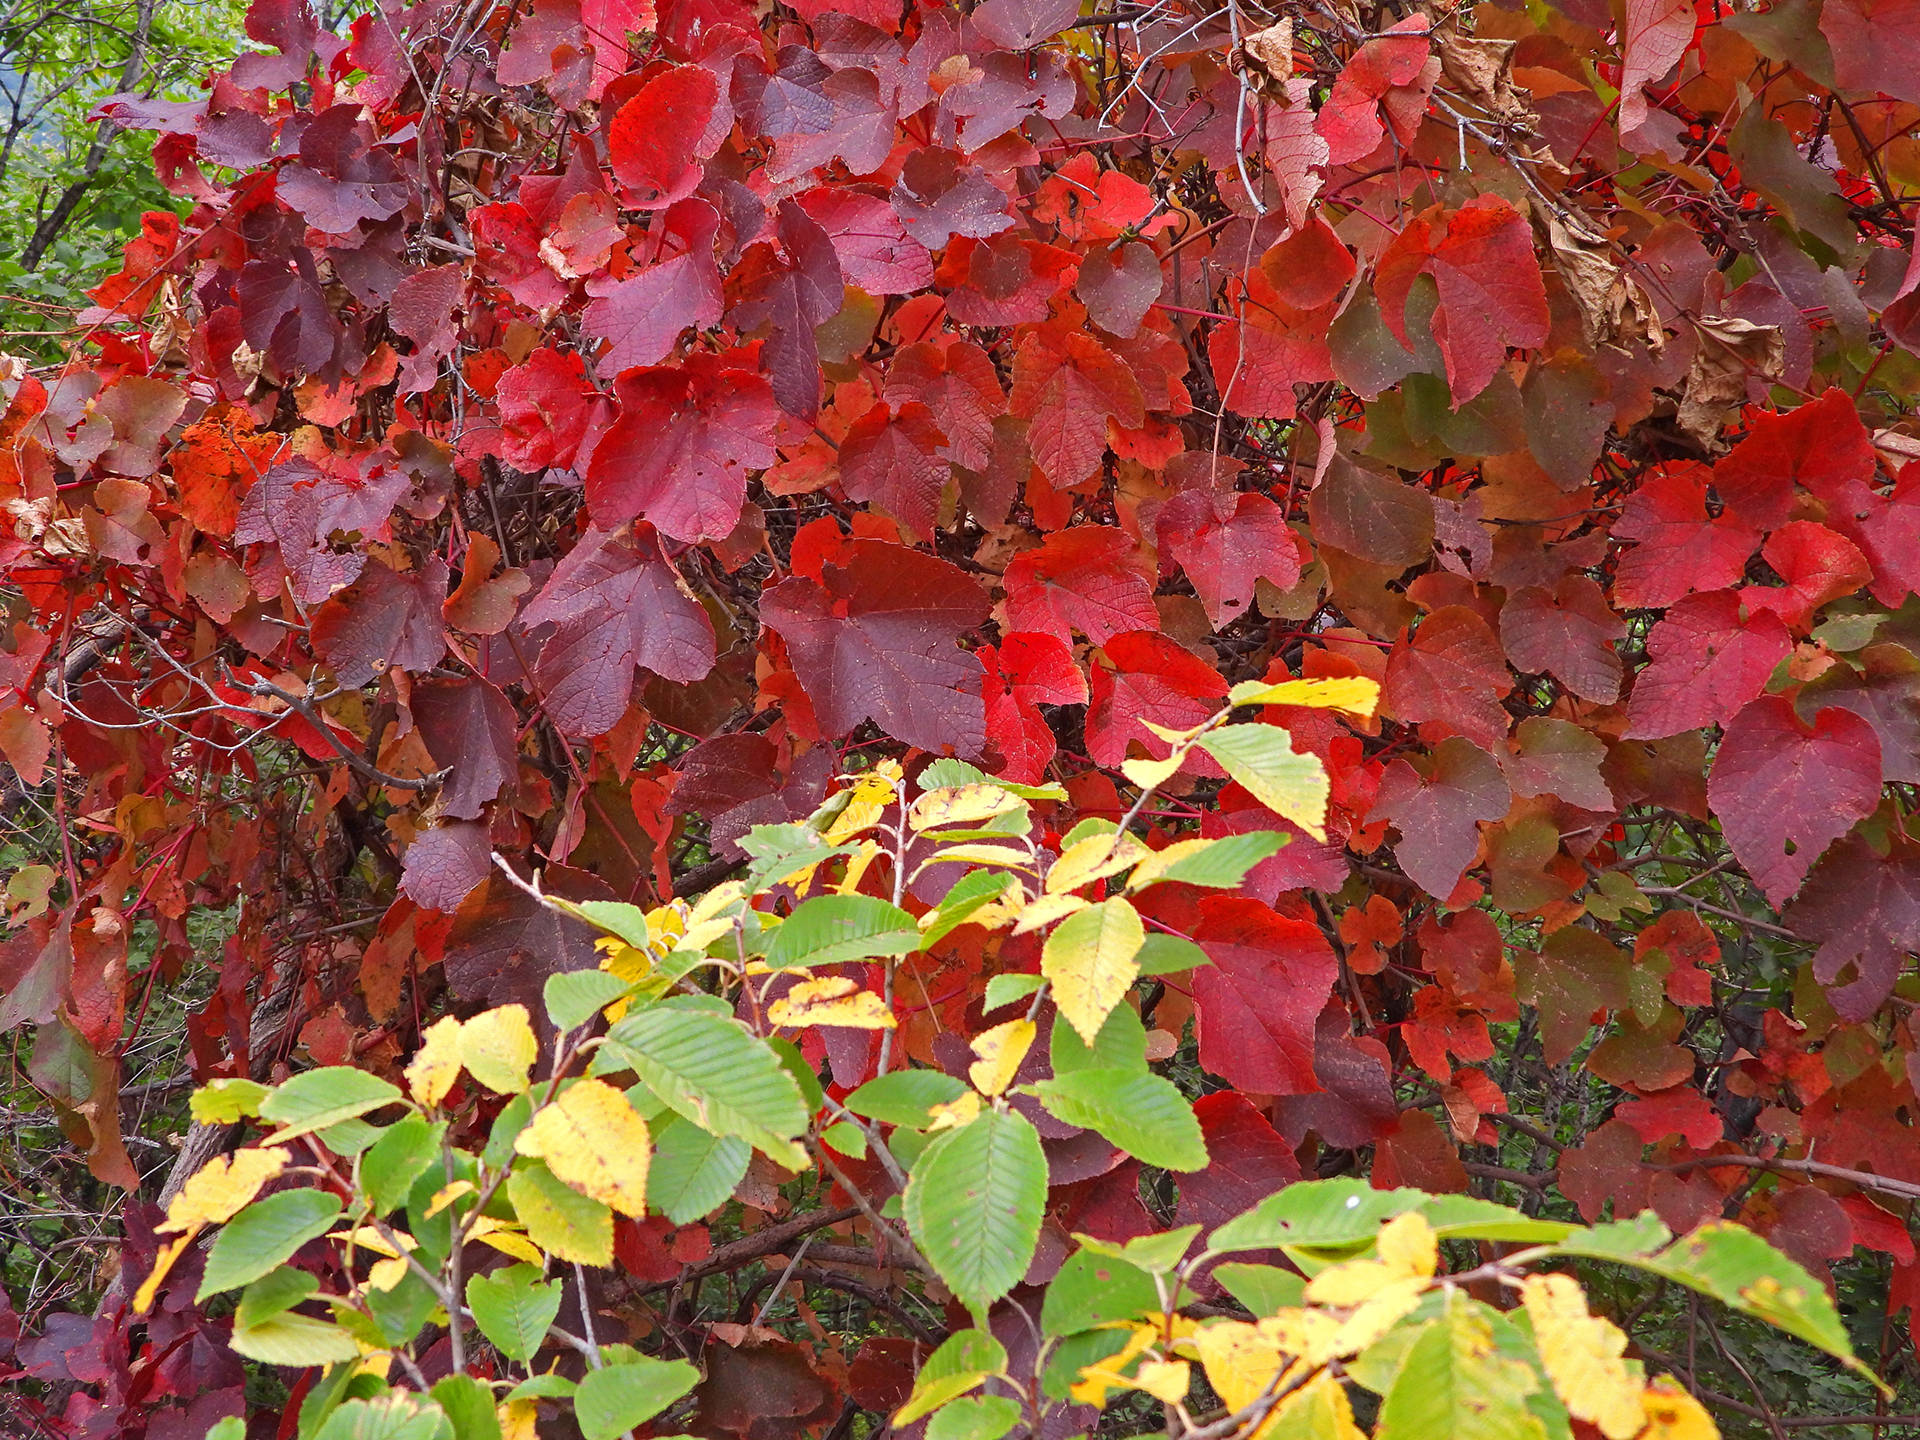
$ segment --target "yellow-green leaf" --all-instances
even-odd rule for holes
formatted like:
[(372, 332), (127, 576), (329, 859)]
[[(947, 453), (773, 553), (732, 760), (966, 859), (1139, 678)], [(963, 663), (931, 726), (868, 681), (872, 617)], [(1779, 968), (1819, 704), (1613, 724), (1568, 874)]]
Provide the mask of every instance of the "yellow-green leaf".
[(1090, 1047), (1106, 1019), (1139, 974), (1137, 957), (1145, 938), (1144, 924), (1134, 907), (1124, 899), (1114, 898), (1070, 915), (1049, 935), (1042, 950), (1041, 972), (1051, 985), (1059, 1012)]
[(1647, 1419), (1641, 1400), (1643, 1389), (1642, 1367), (1623, 1358), (1627, 1342), (1625, 1334), (1604, 1318), (1591, 1315), (1578, 1281), (1562, 1273), (1529, 1275), (1523, 1282), (1522, 1297), (1544, 1369), (1570, 1414), (1595, 1425), (1609, 1440), (1629, 1440), (1640, 1433)]
[(527, 1088), (530, 1072), (539, 1050), (525, 1005), (511, 1004), (481, 1013), (461, 1025), (457, 1047), (461, 1064), (477, 1081), (500, 1094), (517, 1094)]
[(843, 975), (798, 982), (783, 996), (769, 1005), (768, 1018), (776, 1027), (799, 1028), (818, 1026), (864, 1029), (892, 1029), (897, 1022), (880, 995), (859, 988), (858, 982)]
[(1319, 757), (1294, 753), (1287, 730), (1257, 723), (1225, 726), (1201, 738), (1200, 745), (1221, 764), (1230, 777), (1276, 814), (1298, 825), (1316, 840), (1326, 840), (1324, 824), (1331, 783)]
[(1376, 681), (1363, 677), (1316, 678), (1276, 682), (1248, 681), (1236, 685), (1228, 694), (1231, 705), (1280, 705), (1341, 710), (1369, 718), (1375, 713), (1380, 687)]
[(426, 1107), (437, 1106), (453, 1086), (461, 1070), (460, 1043), (462, 1021), (449, 1015), (423, 1031), (421, 1047), (405, 1070), (405, 1077), (416, 1101)]
[(979, 1091), (988, 1096), (998, 1096), (1010, 1084), (1036, 1037), (1036, 1025), (1030, 1019), (1018, 1018), (994, 1026), (980, 1034), (971, 1044), (977, 1059), (969, 1066), (969, 1078)]
[(636, 1219), (644, 1215), (646, 1179), (651, 1152), (650, 1137), (645, 1123), (622, 1092), (603, 1081), (589, 1078), (576, 1082), (553, 1103), (541, 1108), (515, 1141), (519, 1153), (544, 1160), (555, 1175), (573, 1189)]

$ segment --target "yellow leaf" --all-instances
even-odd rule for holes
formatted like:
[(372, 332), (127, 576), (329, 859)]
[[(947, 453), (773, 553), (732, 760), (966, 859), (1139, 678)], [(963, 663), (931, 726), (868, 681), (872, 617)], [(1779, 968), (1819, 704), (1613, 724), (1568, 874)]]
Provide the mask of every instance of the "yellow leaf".
[(897, 762), (883, 761), (873, 771), (863, 774), (851, 788), (847, 803), (822, 836), (831, 844), (841, 844), (860, 835), (877, 824), (896, 794), (895, 786), (901, 775)]
[(1041, 973), (1050, 982), (1058, 1009), (1088, 1046), (1092, 1046), (1105, 1020), (1139, 974), (1138, 955), (1146, 937), (1142, 920), (1130, 903), (1116, 897), (1067, 917), (1047, 938), (1042, 951)]
[(1013, 934), (1021, 935), (1045, 928), (1055, 922), (1089, 907), (1092, 902), (1073, 894), (1051, 894), (1038, 897), (1020, 909)]
[(882, 852), (878, 844), (870, 840), (861, 840), (855, 848), (855, 854), (849, 857), (843, 876), (834, 887), (835, 893), (842, 895), (859, 893), (860, 887), (869, 869)]
[(621, 1091), (601, 1080), (589, 1078), (576, 1082), (552, 1103), (541, 1108), (515, 1141), (518, 1153), (545, 1160), (552, 1173), (571, 1188), (635, 1219), (645, 1215), (645, 1188), (651, 1152), (650, 1137), (645, 1123)]
[(969, 1067), (969, 1078), (981, 1093), (990, 1097), (1000, 1095), (1011, 1082), (1034, 1041), (1037, 1033), (1035, 1023), (1023, 1017), (996, 1025), (979, 1035), (971, 1044), (977, 1058)]
[(891, 1029), (898, 1023), (879, 995), (859, 988), (858, 983), (849, 977), (833, 976), (801, 981), (769, 1006), (768, 1018), (776, 1027), (797, 1028), (824, 1026), (863, 1029)]
[(147, 1311), (173, 1265), (206, 1225), (225, 1223), (251, 1202), (266, 1183), (280, 1174), (290, 1158), (290, 1151), (280, 1146), (242, 1149), (231, 1156), (216, 1156), (189, 1178), (169, 1204), (166, 1218), (156, 1229), (161, 1234), (175, 1233), (179, 1237), (158, 1250), (151, 1270), (132, 1299), (136, 1314)]
[(216, 1156), (190, 1177), (169, 1205), (166, 1218), (157, 1229), (162, 1233), (196, 1234), (204, 1225), (225, 1223), (253, 1200), (265, 1183), (279, 1175), (290, 1159), (290, 1152), (282, 1146), (238, 1150), (233, 1156)]
[(909, 824), (917, 831), (953, 825), (975, 825), (1021, 807), (1025, 801), (997, 785), (986, 783), (973, 783), (958, 786), (940, 787), (928, 791), (915, 800), (909, 813)]
[(963, 1127), (977, 1117), (983, 1107), (980, 1095), (973, 1090), (964, 1092), (953, 1101), (935, 1105), (929, 1108), (930, 1122), (927, 1128), (929, 1133)]
[[(1308, 1283), (1305, 1298), (1316, 1304), (1344, 1307), (1363, 1307), (1379, 1298), (1381, 1313), (1392, 1309), (1396, 1317), (1407, 1293), (1417, 1297), (1437, 1268), (1437, 1238), (1422, 1214), (1410, 1211), (1386, 1223), (1376, 1240), (1375, 1258), (1353, 1260), (1329, 1267)], [(1362, 1327), (1378, 1323), (1372, 1314), (1362, 1321)]]
[(441, 1187), (431, 1198), (426, 1214), (429, 1219), (438, 1214), (463, 1196), (474, 1193), (476, 1188), (471, 1181), (458, 1180)]
[(1595, 1425), (1610, 1440), (1630, 1440), (1642, 1430), (1648, 1418), (1642, 1404), (1641, 1366), (1623, 1359), (1628, 1337), (1608, 1320), (1590, 1314), (1579, 1282), (1563, 1274), (1529, 1275), (1522, 1284), (1522, 1297), (1534, 1331), (1535, 1344), (1549, 1378), (1571, 1415)]
[(1095, 1364), (1081, 1368), (1077, 1382), (1070, 1387), (1071, 1398), (1080, 1403), (1103, 1406), (1110, 1390), (1134, 1388), (1137, 1382), (1122, 1373), (1127, 1366), (1157, 1340), (1160, 1334), (1158, 1327), (1150, 1324), (1135, 1326), (1121, 1351)]
[(1096, 834), (1082, 839), (1067, 848), (1051, 866), (1045, 877), (1045, 889), (1048, 895), (1067, 894), (1093, 882), (1129, 868), (1148, 855), (1147, 849), (1130, 835)]
[(1124, 776), (1141, 790), (1151, 790), (1156, 788), (1174, 775), (1185, 761), (1184, 753), (1177, 752), (1164, 759), (1157, 760), (1137, 757), (1123, 760), (1120, 767)]
[(538, 1401), (531, 1399), (503, 1401), (496, 1408), (503, 1440), (538, 1440), (537, 1420), (538, 1416)]
[(1237, 1411), (1259, 1398), (1291, 1359), (1260, 1326), (1237, 1321), (1223, 1320), (1195, 1331), (1191, 1343), (1211, 1385), (1230, 1411)]
[(1194, 838), (1178, 841), (1158, 851), (1151, 852), (1138, 862), (1127, 882), (1129, 891), (1141, 889), (1154, 882), (1170, 868), (1188, 858), (1204, 852), (1218, 843), (1215, 839)]
[(1662, 1376), (1650, 1383), (1641, 1398), (1647, 1426), (1639, 1440), (1719, 1440), (1718, 1428), (1705, 1408), (1670, 1376)]
[(404, 1073), (416, 1101), (427, 1108), (437, 1106), (451, 1089), (460, 1072), (459, 1040), (462, 1024), (456, 1017), (448, 1016), (438, 1021), (423, 1033), (421, 1046)]
[(458, 1055), (465, 1068), (477, 1081), (500, 1094), (518, 1094), (527, 1088), (531, 1068), (539, 1052), (526, 1007), (515, 1003), (486, 1011), (466, 1021), (459, 1032)]
[(1282, 1401), (1259, 1432), (1267, 1440), (1367, 1440), (1366, 1433), (1355, 1423), (1347, 1390), (1331, 1375), (1323, 1372)]
[(476, 1218), (468, 1233), (470, 1239), (478, 1240), (501, 1252), (536, 1266), (543, 1266), (546, 1259), (544, 1252), (516, 1229), (509, 1228), (485, 1215)]
[(1342, 710), (1368, 718), (1375, 713), (1380, 687), (1376, 681), (1361, 676), (1316, 679), (1298, 679), (1272, 683), (1249, 681), (1233, 686), (1228, 701), (1233, 705), (1281, 705)]
[(1376, 1254), (1383, 1263), (1393, 1267), (1401, 1274), (1409, 1277), (1430, 1278), (1436, 1273), (1438, 1260), (1437, 1237), (1426, 1217), (1416, 1210), (1396, 1217), (1385, 1224), (1376, 1240)]
[(967, 842), (947, 846), (936, 851), (916, 869), (916, 874), (932, 865), (964, 863), (1030, 870), (1034, 868), (1032, 855), (1026, 850), (1015, 846), (980, 842)]
[(1178, 1404), (1186, 1398), (1191, 1385), (1191, 1367), (1187, 1362), (1178, 1360), (1164, 1361), (1145, 1361), (1137, 1369), (1135, 1383), (1137, 1387), (1167, 1404)]

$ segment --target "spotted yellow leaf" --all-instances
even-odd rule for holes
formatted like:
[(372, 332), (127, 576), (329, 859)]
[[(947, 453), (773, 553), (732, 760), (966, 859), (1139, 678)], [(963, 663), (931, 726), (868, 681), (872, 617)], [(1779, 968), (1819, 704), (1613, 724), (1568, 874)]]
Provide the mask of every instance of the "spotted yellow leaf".
[(1142, 1390), (1167, 1404), (1178, 1404), (1186, 1398), (1191, 1384), (1191, 1367), (1187, 1362), (1179, 1360), (1151, 1360), (1142, 1362), (1136, 1371), (1135, 1384)]
[(1374, 1258), (1350, 1260), (1327, 1268), (1309, 1282), (1305, 1295), (1312, 1303), (1345, 1307), (1359, 1305), (1398, 1281), (1431, 1279), (1437, 1267), (1437, 1239), (1429, 1222), (1415, 1210), (1394, 1218), (1383, 1227), (1376, 1242)]
[(1021, 807), (1025, 802), (1000, 786), (987, 783), (973, 783), (958, 786), (940, 787), (928, 791), (915, 800), (909, 812), (909, 823), (916, 831), (956, 825), (974, 826)]
[(1522, 1285), (1522, 1297), (1544, 1369), (1570, 1414), (1594, 1425), (1610, 1440), (1630, 1440), (1644, 1428), (1649, 1417), (1642, 1404), (1642, 1366), (1623, 1358), (1627, 1343), (1625, 1334), (1605, 1318), (1591, 1315), (1579, 1283), (1570, 1276), (1550, 1273), (1527, 1276)]
[(1146, 847), (1129, 835), (1108, 835), (1096, 834), (1081, 839), (1064, 850), (1047, 872), (1044, 883), (1048, 895), (1065, 894), (1129, 868), (1147, 856)]
[(859, 988), (857, 981), (845, 976), (831, 976), (826, 978), (803, 980), (769, 1006), (768, 1018), (776, 1027), (797, 1028), (820, 1026), (862, 1029), (892, 1029), (898, 1023), (880, 995)]
[(1012, 1081), (1036, 1037), (1036, 1025), (1028, 1019), (1017, 1018), (992, 1027), (978, 1036), (971, 1045), (977, 1058), (969, 1067), (969, 1078), (981, 1093), (990, 1097), (1000, 1095)]
[(1323, 1371), (1282, 1401), (1258, 1434), (1286, 1440), (1367, 1440), (1367, 1435), (1355, 1422), (1347, 1390), (1330, 1374)]
[(1671, 1377), (1663, 1376), (1650, 1383), (1640, 1399), (1647, 1424), (1639, 1440), (1720, 1440), (1717, 1427), (1706, 1409)]
[(882, 761), (873, 771), (863, 774), (850, 789), (846, 803), (824, 833), (823, 838), (832, 844), (840, 844), (859, 836), (879, 822), (889, 804), (893, 802), (902, 771), (896, 762)]
[(1021, 909), (1013, 933), (1019, 936), (1043, 929), (1057, 921), (1088, 907), (1092, 902), (1074, 894), (1050, 894), (1037, 897)]
[(541, 1108), (515, 1141), (520, 1154), (545, 1160), (552, 1173), (571, 1188), (633, 1218), (643, 1217), (651, 1147), (648, 1127), (621, 1091), (601, 1080), (589, 1078), (576, 1082), (552, 1103)]
[(1116, 897), (1070, 915), (1051, 932), (1043, 946), (1041, 972), (1051, 985), (1057, 1008), (1088, 1046), (1092, 1046), (1103, 1024), (1139, 974), (1138, 954), (1145, 941), (1144, 923), (1127, 900)]
[(538, 1048), (526, 1006), (515, 1003), (486, 1011), (464, 1022), (459, 1033), (458, 1054), (467, 1072), (488, 1088), (502, 1094), (516, 1094), (527, 1089), (532, 1065), (537, 1058)]
[(428, 1107), (435, 1107), (445, 1098), (460, 1074), (460, 1037), (462, 1022), (456, 1017), (448, 1016), (436, 1022), (423, 1033), (421, 1046), (404, 1073), (416, 1102)]
[(1263, 1394), (1290, 1358), (1261, 1327), (1244, 1322), (1224, 1320), (1197, 1330), (1190, 1340), (1209, 1382), (1230, 1411), (1242, 1409)]
[(930, 1121), (927, 1128), (930, 1133), (951, 1129), (963, 1128), (979, 1115), (983, 1107), (980, 1095), (969, 1089), (950, 1102), (935, 1105), (929, 1108)]

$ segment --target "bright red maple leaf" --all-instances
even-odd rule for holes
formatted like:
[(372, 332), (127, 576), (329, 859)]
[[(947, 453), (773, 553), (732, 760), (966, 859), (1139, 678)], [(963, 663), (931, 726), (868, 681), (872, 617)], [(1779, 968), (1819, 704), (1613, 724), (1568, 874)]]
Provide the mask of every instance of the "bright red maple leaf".
[(1157, 628), (1159, 621), (1150, 583), (1135, 565), (1136, 546), (1124, 532), (1109, 526), (1080, 526), (1050, 534), (1039, 547), (1019, 553), (1008, 566), (1005, 575), (1007, 628), (1048, 634), (1068, 644), (1077, 629), (1095, 644), (1103, 644), (1120, 632)]
[(1646, 644), (1651, 661), (1635, 680), (1628, 702), (1628, 736), (1661, 737), (1729, 720), (1763, 690), (1776, 665), (1791, 652), (1791, 638), (1778, 617), (1769, 611), (1743, 617), (1740, 599), (1734, 592), (1723, 590), (1686, 596), (1651, 631)]
[[(1101, 647), (1107, 663), (1092, 665), (1091, 696), (1086, 722), (1087, 753), (1101, 766), (1117, 766), (1135, 741), (1152, 757), (1165, 756), (1168, 745), (1141, 722), (1149, 721), (1168, 729), (1188, 729), (1217, 711), (1229, 688), (1213, 667), (1158, 631), (1136, 630), (1110, 637)], [(1208, 764), (1197, 755), (1189, 764)]]

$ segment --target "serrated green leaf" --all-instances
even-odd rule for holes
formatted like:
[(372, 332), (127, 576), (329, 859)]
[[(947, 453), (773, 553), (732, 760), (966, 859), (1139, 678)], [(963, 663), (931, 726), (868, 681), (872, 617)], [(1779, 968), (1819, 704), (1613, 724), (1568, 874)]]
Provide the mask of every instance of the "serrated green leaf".
[(575, 1417), (586, 1440), (610, 1440), (644, 1423), (689, 1392), (700, 1379), (700, 1372), (686, 1361), (662, 1361), (644, 1358), (633, 1362), (608, 1365), (588, 1373), (579, 1383), (574, 1395)]
[(959, 1331), (940, 1344), (921, 1366), (908, 1400), (892, 1418), (893, 1427), (902, 1428), (981, 1384), (985, 1379), (1005, 1371), (1008, 1355), (1000, 1342), (987, 1332), (978, 1328)]
[(572, 1190), (539, 1161), (521, 1161), (508, 1177), (505, 1191), (531, 1242), (556, 1258), (589, 1265), (607, 1266), (612, 1259), (612, 1212), (605, 1204)]
[(234, 1325), (239, 1328), (252, 1328), (288, 1311), (314, 1294), (318, 1290), (319, 1280), (309, 1273), (283, 1264), (248, 1285), (242, 1293), (234, 1315)]
[(1020, 1000), (1028, 998), (1045, 983), (1042, 977), (1036, 974), (1020, 973), (1009, 973), (994, 976), (989, 979), (985, 992), (983, 1013), (989, 1013)]
[(403, 1099), (400, 1091), (391, 1084), (363, 1070), (346, 1066), (331, 1066), (296, 1075), (280, 1085), (259, 1104), (258, 1115), (279, 1128), (273, 1138), (278, 1141), (352, 1119)]
[(714, 1135), (675, 1115), (654, 1132), (655, 1151), (648, 1181), (648, 1201), (676, 1225), (685, 1225), (708, 1214), (725, 1202), (745, 1175), (751, 1158), (751, 1147), (739, 1137)]
[(543, 1003), (550, 1021), (559, 1031), (569, 1031), (585, 1023), (605, 1007), (626, 995), (633, 986), (608, 971), (587, 969), (561, 972), (549, 976), (543, 984)]
[(770, 968), (819, 967), (881, 957), (900, 956), (921, 948), (922, 937), (916, 921), (905, 911), (877, 897), (853, 894), (821, 896), (802, 902), (774, 933), (763, 959)]
[(1042, 1304), (1041, 1321), (1042, 1331), (1049, 1336), (1062, 1336), (1160, 1311), (1160, 1296), (1151, 1276), (1122, 1259), (1082, 1247), (1068, 1258), (1047, 1288)]
[(488, 1274), (472, 1276), (466, 1287), (467, 1305), (483, 1335), (508, 1359), (525, 1362), (539, 1350), (557, 1316), (563, 1296), (559, 1282), (542, 1280), (539, 1270), (528, 1264), (518, 1264)]
[(712, 1134), (738, 1136), (790, 1170), (803, 1168), (810, 1163), (794, 1140), (807, 1129), (809, 1113), (799, 1087), (772, 1050), (733, 1019), (707, 1011), (655, 1006), (627, 1016), (613, 1026), (595, 1064), (609, 1056), (628, 1067), (670, 1108)]
[(1431, 1440), (1435, 1437), (1471, 1436), (1475, 1440), (1544, 1440), (1545, 1430), (1527, 1402), (1541, 1384), (1532, 1367), (1498, 1350), (1488, 1312), (1464, 1296), (1454, 1295), (1440, 1319), (1427, 1323), (1408, 1349), (1381, 1407), (1377, 1440)]
[(1278, 851), (1290, 838), (1278, 831), (1258, 830), (1206, 840), (1177, 842), (1167, 850), (1154, 853), (1135, 867), (1127, 882), (1130, 891), (1161, 883), (1181, 883), (1210, 888), (1229, 889), (1241, 886), (1252, 868)]
[(267, 1364), (303, 1368), (326, 1365), (358, 1358), (361, 1350), (352, 1336), (338, 1326), (316, 1318), (289, 1312), (275, 1316), (254, 1327), (244, 1328), (236, 1325), (227, 1342), (231, 1349), (244, 1357)]
[(1049, 934), (1042, 948), (1041, 972), (1050, 985), (1057, 1008), (1089, 1044), (1139, 974), (1137, 957), (1145, 939), (1145, 927), (1136, 909), (1124, 899), (1113, 898), (1083, 909), (1062, 920)]
[(232, 1123), (259, 1114), (259, 1105), (272, 1091), (269, 1087), (247, 1078), (215, 1079), (195, 1091), (189, 1103), (192, 1120), (201, 1124), (219, 1124)]
[(925, 1127), (932, 1106), (952, 1103), (968, 1088), (959, 1078), (938, 1071), (923, 1069), (895, 1070), (862, 1085), (847, 1096), (846, 1107), (855, 1114), (886, 1124)]
[(343, 1208), (338, 1196), (312, 1188), (279, 1192), (250, 1204), (223, 1227), (210, 1250), (197, 1300), (250, 1283), (287, 1261), (298, 1248), (325, 1232)]
[(990, 1395), (957, 1399), (942, 1407), (931, 1416), (926, 1427), (926, 1440), (1000, 1440), (1020, 1418), (1021, 1408), (1018, 1402), (1006, 1396)]
[(360, 1157), (360, 1184), (376, 1214), (383, 1215), (405, 1204), (416, 1181), (440, 1155), (446, 1122), (429, 1123), (424, 1116), (413, 1113), (387, 1129), (386, 1133)]
[(1094, 1130), (1144, 1164), (1182, 1172), (1201, 1170), (1208, 1164), (1208, 1153), (1199, 1123), (1188, 1101), (1171, 1082), (1148, 1071), (1127, 1069), (1085, 1069), (1038, 1082), (1033, 1088), (1048, 1112), (1071, 1125)]
[(1047, 1191), (1047, 1161), (1032, 1123), (1016, 1113), (985, 1109), (966, 1125), (940, 1134), (920, 1157), (909, 1178), (903, 1207), (909, 1230), (925, 1256), (961, 1302), (979, 1314), (1009, 1291), (1027, 1271), (1037, 1244)]
[(453, 1428), (455, 1440), (501, 1440), (502, 1430), (492, 1391), (487, 1385), (469, 1374), (446, 1375), (432, 1386), (431, 1396), (446, 1414)]

